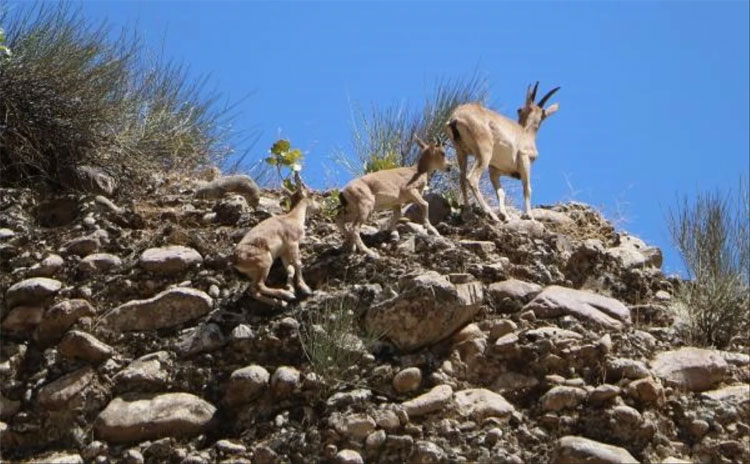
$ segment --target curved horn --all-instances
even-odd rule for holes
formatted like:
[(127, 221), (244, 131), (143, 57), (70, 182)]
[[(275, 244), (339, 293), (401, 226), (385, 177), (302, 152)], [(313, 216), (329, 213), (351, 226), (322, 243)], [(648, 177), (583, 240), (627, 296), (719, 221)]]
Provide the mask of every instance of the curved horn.
[(530, 84), (527, 88), (527, 101), (532, 102), (535, 100), (538, 87), (540, 81), (536, 81), (532, 91)]
[(539, 107), (543, 107), (547, 100), (556, 92), (562, 87), (558, 86), (551, 90), (539, 101), (538, 105)]

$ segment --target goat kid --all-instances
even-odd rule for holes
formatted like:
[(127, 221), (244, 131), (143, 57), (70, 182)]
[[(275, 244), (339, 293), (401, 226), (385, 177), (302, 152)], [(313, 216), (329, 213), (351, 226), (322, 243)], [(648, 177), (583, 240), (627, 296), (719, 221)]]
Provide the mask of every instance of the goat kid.
[[(536, 136), (541, 124), (545, 119), (559, 110), (559, 104), (555, 103), (544, 109), (545, 102), (561, 87), (556, 87), (535, 103), (538, 81), (532, 89), (528, 86), (524, 106), (518, 109), (518, 123), (477, 103), (460, 105), (453, 112), (446, 126), (446, 131), (453, 142), (460, 171), (460, 183), (464, 205), (468, 206), (467, 184), (483, 211), (496, 221), (504, 220), (509, 217), (505, 205), (505, 194), (500, 183), (500, 175), (511, 176), (522, 180), (524, 196), (524, 218), (531, 218), (531, 165), (537, 158)], [(500, 218), (491, 211), (479, 188), (479, 179), (487, 168), (498, 199)], [(467, 157), (472, 155), (477, 159), (467, 173)]]
[[(249, 231), (235, 248), (233, 258), (233, 265), (241, 273), (249, 277), (251, 293), (254, 298), (269, 305), (285, 307), (287, 302), (296, 299), (294, 282), (304, 296), (312, 295), (312, 291), (303, 278), (299, 245), (305, 234), (305, 222), (307, 214), (319, 211), (320, 207), (310, 195), (309, 189), (302, 182), (298, 172), (294, 172), (297, 189), (294, 193), (284, 188), (291, 197), (291, 210), (286, 214), (270, 217), (261, 222)], [(265, 283), (273, 263), (279, 256), (287, 272), (287, 289), (270, 288)]]
[[(339, 195), (341, 205), (336, 221), (340, 231), (345, 239), (345, 247), (352, 252), (359, 250), (374, 258), (378, 257), (377, 253), (366, 247), (360, 236), (360, 228), (368, 219), (373, 211), (391, 209), (393, 213), (388, 229), (397, 238), (396, 227), (401, 217), (403, 204), (417, 203), (422, 211), (422, 223), (430, 234), (440, 235), (429, 221), (428, 202), (421, 196), (428, 183), (430, 174), (437, 170), (449, 171), (451, 166), (446, 157), (443, 144), (439, 142), (428, 144), (415, 135), (415, 139), (421, 150), (419, 160), (415, 166), (396, 168), (378, 171), (353, 180), (343, 188)], [(347, 231), (347, 224), (352, 225)]]

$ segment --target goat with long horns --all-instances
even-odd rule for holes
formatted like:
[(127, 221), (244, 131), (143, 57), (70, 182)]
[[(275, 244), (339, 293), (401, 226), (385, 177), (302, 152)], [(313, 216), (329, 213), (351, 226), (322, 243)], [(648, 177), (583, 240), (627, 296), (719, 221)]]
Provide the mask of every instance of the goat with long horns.
[[(505, 205), (505, 196), (500, 183), (500, 175), (510, 176), (520, 179), (523, 185), (524, 199), (524, 218), (531, 218), (531, 164), (539, 157), (535, 139), (541, 123), (549, 116), (560, 110), (557, 102), (544, 109), (546, 102), (560, 87), (551, 90), (535, 103), (539, 81), (533, 86), (527, 88), (525, 103), (518, 111), (518, 122), (484, 107), (478, 103), (460, 105), (453, 112), (446, 126), (446, 132), (453, 142), (460, 171), (460, 183), (464, 206), (467, 207), (469, 202), (467, 188), (471, 190), (483, 211), (496, 221), (508, 219), (508, 214)], [(493, 213), (479, 190), (479, 181), (482, 173), (489, 168), (490, 179), (497, 195), (500, 217)], [(471, 154), (477, 159), (467, 173), (468, 158)]]

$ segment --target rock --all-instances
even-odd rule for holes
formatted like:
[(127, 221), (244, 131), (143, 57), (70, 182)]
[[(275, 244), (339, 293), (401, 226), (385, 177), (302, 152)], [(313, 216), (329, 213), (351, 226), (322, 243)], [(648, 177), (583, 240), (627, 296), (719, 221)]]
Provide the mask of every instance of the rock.
[(454, 394), (454, 401), (458, 411), (462, 416), (469, 417), (476, 421), (480, 422), (488, 417), (505, 417), (511, 415), (515, 410), (513, 406), (501, 395), (486, 389), (480, 388), (459, 391)]
[(87, 300), (81, 299), (73, 299), (59, 302), (48, 309), (44, 315), (42, 320), (37, 327), (34, 334), (34, 339), (42, 345), (46, 345), (55, 341), (61, 337), (79, 318), (92, 316), (96, 314), (96, 310)]
[(638, 462), (628, 451), (623, 448), (617, 447), (578, 436), (565, 436), (558, 440), (552, 464), (573, 464), (590, 463), (613, 464), (638, 464)]
[(373, 418), (366, 414), (358, 413), (356, 414), (350, 414), (345, 416), (337, 415), (332, 416), (330, 420), (333, 426), (339, 434), (355, 440), (364, 440), (369, 434), (375, 430), (376, 424)]
[(536, 387), (539, 383), (537, 378), (514, 372), (504, 372), (498, 376), (492, 386), (492, 390), (503, 391), (511, 391), (531, 388)]
[(493, 283), (488, 287), (488, 293), (498, 309), (503, 312), (514, 312), (520, 310), (522, 307), (542, 290), (541, 286), (537, 284), (514, 279), (507, 280)]
[(422, 374), (420, 369), (416, 367), (410, 367), (412, 368), (403, 369), (393, 377), (393, 388), (399, 393), (407, 393), (418, 389), (421, 383), (422, 378)]
[(16, 236), (16, 234), (13, 230), (6, 228), (0, 228), (0, 241), (5, 241), (10, 239)]
[(141, 452), (137, 450), (133, 449), (128, 449), (123, 454), (123, 461), (127, 464), (144, 464), (144, 458)]
[(248, 204), (254, 207), (258, 206), (260, 199), (260, 191), (257, 185), (249, 176), (243, 175), (231, 175), (229, 176), (224, 176), (209, 183), (199, 188), (196, 193), (196, 197), (208, 199), (218, 199), (229, 193), (236, 193), (244, 197)]
[(94, 200), (97, 205), (101, 205), (106, 211), (110, 211), (117, 214), (120, 214), (124, 212), (124, 210), (118, 206), (112, 201), (106, 197), (101, 195), (97, 195)]
[(21, 403), (20, 401), (15, 401), (5, 397), (0, 392), (0, 419), (8, 419), (15, 415), (18, 411), (20, 409)]
[(618, 246), (606, 250), (607, 255), (619, 261), (622, 266), (627, 269), (646, 266), (656, 268), (661, 268), (663, 257), (660, 249), (656, 247), (649, 247), (639, 238), (629, 235), (620, 235)]
[[(431, 224), (435, 225), (446, 220), (451, 215), (451, 208), (449, 203), (442, 195), (435, 193), (428, 193), (422, 197), (428, 202), (428, 210), (429, 220)], [(406, 210), (404, 214), (411, 221), (417, 223), (422, 223), (422, 210), (415, 204), (411, 204)]]
[(61, 281), (43, 277), (35, 277), (18, 282), (6, 290), (6, 305), (9, 309), (19, 305), (27, 305), (31, 306), (41, 304), (56, 294), (62, 287)]
[(508, 334), (516, 331), (518, 327), (516, 323), (511, 320), (507, 319), (492, 319), (494, 320), (487, 321), (486, 328), (489, 332), (489, 337), (491, 340), (495, 340)]
[(96, 253), (87, 256), (81, 260), (78, 266), (79, 270), (85, 273), (94, 273), (105, 272), (118, 267), (122, 266), (122, 260), (118, 257), (114, 255), (106, 253)]
[(367, 389), (357, 389), (346, 392), (339, 392), (332, 395), (326, 400), (326, 404), (328, 407), (335, 408), (344, 407), (353, 404), (363, 404), (369, 401), (372, 397), (372, 391)]
[(565, 409), (571, 409), (575, 408), (586, 399), (587, 395), (586, 390), (580, 388), (568, 386), (556, 386), (551, 389), (540, 398), (542, 409), (546, 411), (559, 411)]
[(750, 385), (746, 384), (742, 384), (738, 385), (734, 385), (725, 387), (715, 390), (707, 391), (702, 393), (701, 398), (709, 400), (716, 401), (740, 404), (745, 403), (749, 403), (748, 405), (750, 408)]
[(300, 386), (300, 372), (295, 368), (286, 366), (278, 367), (271, 378), (271, 389), (275, 396), (282, 397), (287, 397), (294, 393), (294, 391)]
[(651, 377), (647, 377), (631, 382), (626, 389), (626, 393), (631, 397), (643, 405), (656, 406), (664, 404), (665, 400), (664, 388), (654, 379)]
[(215, 443), (216, 450), (221, 453), (227, 455), (241, 454), (246, 452), (247, 448), (243, 445), (229, 440), (223, 439), (225, 440), (220, 440)]
[(114, 398), (98, 416), (94, 424), (95, 435), (100, 439), (115, 443), (123, 443), (157, 439), (167, 437), (191, 437), (207, 431), (211, 425), (216, 413), (216, 408), (209, 403), (194, 395), (186, 393), (163, 393)]
[(102, 242), (108, 240), (108, 235), (106, 231), (100, 229), (87, 236), (76, 238), (65, 243), (62, 247), (62, 251), (67, 254), (72, 254), (80, 256), (84, 256), (92, 254), (98, 251), (102, 244)]
[(431, 464), (443, 462), (445, 458), (445, 452), (436, 444), (429, 441), (420, 440), (415, 443), (414, 451), (409, 460), (409, 464)]
[(221, 201), (214, 206), (213, 211), (216, 214), (215, 221), (224, 225), (235, 225), (241, 218), (243, 213), (247, 212), (249, 208), (248, 204), (244, 197), (237, 195), (230, 196), (232, 197), (222, 199)]
[(654, 374), (668, 384), (691, 391), (706, 391), (723, 380), (728, 370), (728, 365), (718, 352), (711, 350), (689, 347), (659, 353), (651, 363)]
[(48, 410), (56, 410), (73, 407), (70, 402), (73, 398), (83, 394), (83, 391), (91, 384), (94, 379), (95, 373), (90, 367), (85, 367), (72, 372), (61, 377), (49, 383), (40, 389), (37, 396), (38, 403)]
[(183, 357), (192, 356), (199, 353), (210, 352), (220, 348), (226, 344), (226, 340), (219, 326), (213, 322), (206, 324), (202, 324), (195, 328), (191, 329), (178, 340), (175, 345), (175, 350), (177, 354)]
[(269, 383), (270, 374), (266, 369), (258, 365), (252, 365), (233, 371), (228, 382), (226, 391), (225, 400), (229, 405), (235, 405), (245, 403), (253, 400), (266, 389)]
[(572, 340), (579, 340), (583, 337), (579, 333), (554, 326), (548, 326), (546, 327), (542, 327), (524, 332), (523, 337), (531, 341), (549, 340), (556, 344), (563, 343)]
[(2, 329), (13, 332), (24, 332), (32, 329), (35, 327), (41, 322), (44, 309), (39, 306), (27, 306), (23, 305), (14, 307), (5, 318), (2, 323)]
[(169, 380), (169, 372), (172, 362), (170, 355), (167, 351), (160, 351), (147, 354), (135, 360), (113, 377), (113, 382), (117, 387), (119, 391), (153, 391), (161, 389), (166, 385)]
[(464, 240), (459, 240), (458, 245), (471, 251), (476, 254), (480, 257), (484, 259), (488, 259), (495, 253), (497, 248), (495, 243), (490, 241)]
[(590, 404), (597, 405), (601, 405), (615, 398), (620, 394), (621, 390), (620, 388), (614, 385), (607, 384), (603, 384), (598, 386), (592, 391), (589, 394), (588, 400)]
[(544, 223), (554, 224), (558, 226), (575, 226), (575, 221), (565, 213), (560, 212), (544, 208), (533, 208), (530, 212), (531, 217), (537, 221)]
[(426, 393), (407, 401), (403, 402), (402, 406), (410, 418), (419, 417), (440, 410), (451, 401), (453, 390), (449, 385), (438, 385)]
[(59, 353), (67, 358), (78, 359), (93, 363), (99, 363), (111, 357), (116, 352), (113, 348), (97, 339), (93, 336), (87, 333), (76, 330), (71, 330), (65, 334), (58, 347)]
[(706, 421), (702, 420), (693, 420), (688, 426), (688, 430), (691, 436), (698, 442), (710, 429), (710, 425)]
[(203, 262), (202, 257), (195, 249), (179, 245), (172, 245), (159, 248), (151, 248), (146, 250), (141, 254), (139, 262), (140, 266), (149, 271), (160, 274), (173, 274), (182, 272)]
[(746, 366), (750, 363), (750, 355), (743, 353), (723, 351), (718, 351), (719, 355), (729, 364), (741, 367)]
[(383, 333), (401, 351), (410, 351), (433, 344), (448, 337), (470, 321), (478, 311), (483, 300), (482, 285), (477, 282), (465, 284), (452, 284), (444, 277), (432, 271), (416, 276), (409, 276), (400, 283), (400, 293), (394, 297), (373, 305), (368, 310), (365, 317), (365, 324), (370, 333)]
[(648, 377), (650, 375), (650, 371), (642, 361), (625, 358), (615, 358), (607, 360), (606, 367), (607, 379), (611, 381), (616, 381), (623, 378), (630, 379), (639, 379)]
[(368, 451), (373, 452), (377, 450), (382, 446), (386, 439), (386, 432), (383, 430), (378, 430), (371, 433), (366, 437), (365, 442), (365, 447)]
[(50, 254), (41, 261), (30, 268), (27, 274), (30, 277), (51, 277), (57, 273), (64, 265), (64, 261), (62, 257), (56, 254)]
[(335, 460), (336, 464), (364, 464), (364, 461), (360, 454), (357, 451), (349, 449), (345, 449), (338, 452), (335, 456)]
[(176, 326), (197, 318), (204, 315), (210, 311), (213, 305), (213, 299), (200, 290), (182, 287), (176, 287), (164, 291), (149, 299), (131, 301), (112, 310), (103, 316), (102, 323), (113, 330), (120, 331), (152, 330)]
[(75, 453), (59, 452), (39, 458), (28, 461), (27, 460), (28, 464), (84, 464), (84, 460), (80, 454)]
[(557, 286), (550, 286), (545, 289), (523, 308), (524, 311), (533, 310), (537, 317), (546, 318), (558, 317), (564, 315), (570, 315), (583, 320), (593, 322), (609, 329), (621, 329), (631, 324), (630, 312), (628, 308), (617, 300), (590, 292)]

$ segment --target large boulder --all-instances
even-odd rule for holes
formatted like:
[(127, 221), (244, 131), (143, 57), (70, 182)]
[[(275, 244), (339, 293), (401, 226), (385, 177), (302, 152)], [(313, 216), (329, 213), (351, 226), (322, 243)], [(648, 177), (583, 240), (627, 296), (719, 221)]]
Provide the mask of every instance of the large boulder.
[(718, 351), (690, 347), (659, 353), (651, 363), (653, 373), (670, 385), (690, 391), (703, 391), (708, 390), (723, 380), (728, 370), (728, 365)]
[(192, 437), (208, 430), (216, 414), (216, 407), (194, 395), (186, 393), (166, 393), (123, 397), (118, 397), (112, 400), (97, 418), (94, 425), (96, 436), (100, 439), (115, 443), (137, 442), (168, 437)]
[(483, 292), (481, 284), (477, 282), (453, 284), (445, 277), (433, 271), (424, 274), (408, 276), (400, 282), (400, 292), (394, 297), (386, 300), (370, 307), (365, 316), (365, 324), (370, 332), (383, 334), (400, 350), (409, 351), (433, 344), (446, 338), (468, 323), (478, 311), (483, 299)]
[(18, 282), (10, 287), (6, 292), (6, 304), (8, 308), (12, 308), (18, 305), (35, 305), (43, 302), (57, 293), (62, 287), (62, 283), (58, 280), (42, 277), (35, 277)]
[(524, 311), (533, 310), (537, 317), (544, 318), (552, 318), (566, 315), (570, 315), (582, 320), (595, 323), (609, 329), (621, 329), (631, 324), (630, 310), (618, 300), (591, 292), (556, 286), (548, 286), (522, 309)]
[(151, 248), (144, 251), (140, 257), (139, 263), (141, 267), (152, 272), (162, 274), (172, 274), (182, 272), (190, 268), (203, 262), (203, 258), (195, 249), (179, 245), (172, 245), (158, 248)]
[(638, 462), (628, 451), (623, 448), (602, 443), (586, 438), (578, 436), (565, 436), (558, 440), (554, 457), (552, 461), (555, 464), (573, 464), (590, 463), (613, 464), (638, 464)]
[(176, 326), (204, 315), (211, 310), (213, 303), (212, 298), (204, 292), (192, 288), (179, 287), (166, 290), (149, 299), (131, 301), (112, 310), (103, 317), (103, 324), (113, 330), (125, 331), (152, 330)]
[(254, 207), (258, 206), (260, 199), (260, 191), (256, 183), (248, 175), (231, 175), (222, 177), (206, 184), (197, 190), (196, 195), (199, 198), (214, 199), (222, 198), (226, 193), (237, 193), (244, 197), (248, 204)]

